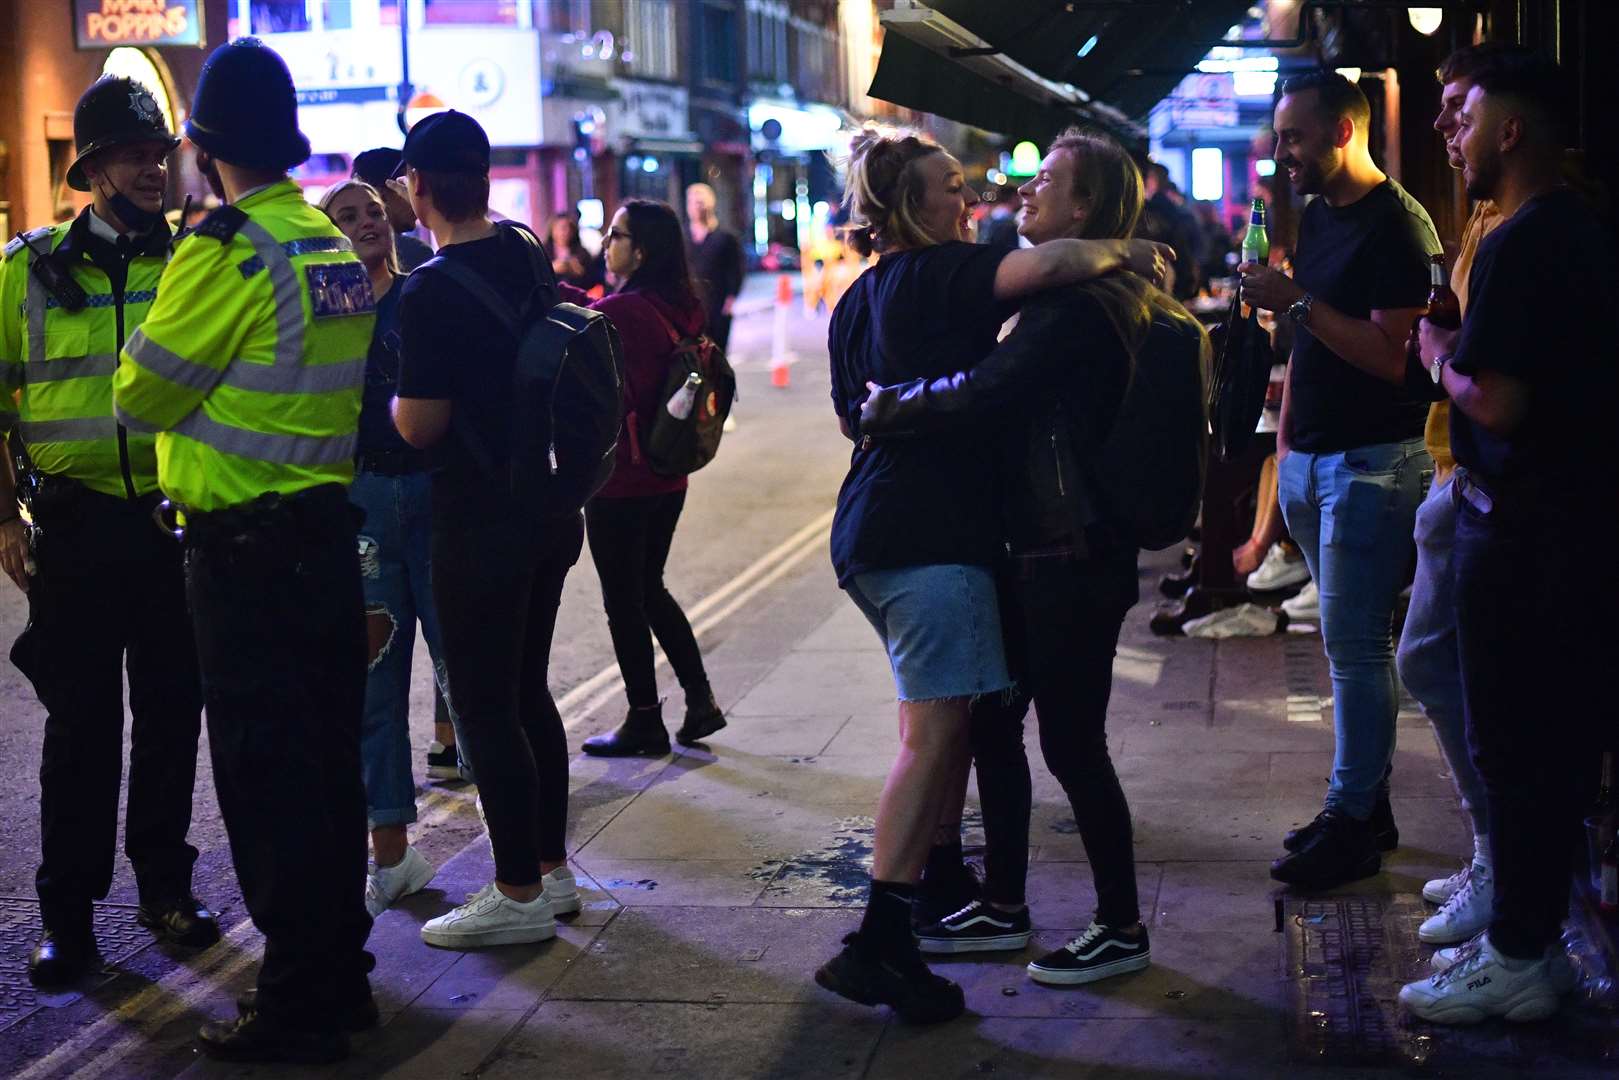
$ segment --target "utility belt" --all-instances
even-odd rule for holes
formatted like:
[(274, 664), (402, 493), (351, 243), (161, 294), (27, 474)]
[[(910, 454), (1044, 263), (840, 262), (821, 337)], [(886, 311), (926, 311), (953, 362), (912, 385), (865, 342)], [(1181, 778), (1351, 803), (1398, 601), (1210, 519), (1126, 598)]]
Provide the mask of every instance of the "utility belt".
[(162, 501), (161, 493), (153, 492), (131, 499), (102, 493), (73, 478), (61, 474), (45, 473), (31, 467), (21, 473), (16, 493), (35, 523), (98, 511), (113, 512), (151, 513)]
[(356, 470), (362, 472), (394, 477), (417, 474), (426, 471), (429, 466), (428, 454), (423, 450), (409, 449), (405, 450), (382, 450), (361, 452), (356, 457)]
[(163, 499), (152, 514), (159, 527), (172, 534), (189, 548), (272, 540), (282, 537), (313, 537), (357, 530), (364, 514), (348, 500), (346, 488), (338, 484), (324, 484), (292, 493), (271, 492), (249, 502), (217, 511), (203, 512), (191, 511)]

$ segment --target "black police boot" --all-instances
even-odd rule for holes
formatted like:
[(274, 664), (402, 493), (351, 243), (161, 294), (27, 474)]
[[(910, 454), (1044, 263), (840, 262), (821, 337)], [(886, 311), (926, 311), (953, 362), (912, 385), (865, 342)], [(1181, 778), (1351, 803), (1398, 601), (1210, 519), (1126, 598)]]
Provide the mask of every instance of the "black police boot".
[(689, 697), (683, 723), (675, 737), (682, 746), (690, 746), (726, 727), (727, 722), (710, 689), (706, 688), (698, 694)]
[(612, 732), (587, 739), (582, 746), (587, 755), (603, 757), (647, 756), (654, 757), (665, 755), (671, 752), (670, 740), (662, 718), (662, 703), (646, 708), (631, 708), (622, 724)]
[[(364, 998), (340, 1005), (335, 1016), (343, 1032), (358, 1033), (372, 1029), (380, 1023), (380, 1011), (373, 996), (368, 992)], [(239, 994), (236, 1000), (239, 1015), (244, 1018), (257, 1011), (258, 988), (251, 988)]]
[(31, 953), (28, 968), (30, 982), (38, 988), (47, 990), (64, 988), (72, 985), (91, 972), (101, 960), (92, 930), (85, 926), (82, 932), (66, 934), (48, 928)]
[(177, 945), (198, 948), (206, 947), (220, 941), (220, 929), (214, 914), (198, 900), (188, 895), (179, 899), (141, 904), (137, 914), (137, 921), (162, 939)]
[(348, 1037), (339, 1030), (319, 1031), (292, 1027), (255, 1010), (234, 1020), (209, 1022), (200, 1029), (198, 1037), (204, 1053), (219, 1060), (246, 1062), (321, 1064), (343, 1061), (349, 1054)]

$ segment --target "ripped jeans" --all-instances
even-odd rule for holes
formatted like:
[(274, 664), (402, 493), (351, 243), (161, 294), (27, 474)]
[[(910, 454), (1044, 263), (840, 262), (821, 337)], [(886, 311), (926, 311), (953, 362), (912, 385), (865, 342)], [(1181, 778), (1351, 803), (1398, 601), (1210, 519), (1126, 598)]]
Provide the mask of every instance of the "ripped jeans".
[(1321, 627), (1333, 689), (1336, 754), (1325, 806), (1367, 821), (1373, 810), (1393, 757), (1398, 699), (1392, 619), (1395, 602), (1412, 559), (1414, 518), (1421, 499), (1422, 473), (1433, 466), (1421, 438), (1401, 442), (1369, 445), (1335, 453), (1291, 452), (1279, 465), (1279, 499), (1288, 530), (1302, 551), (1320, 594)]
[(365, 597), (369, 663), (361, 741), (361, 754), (370, 828), (411, 823), (417, 820), (409, 728), (411, 673), (418, 620), (435, 669), (435, 679), (448, 700), (445, 670), (440, 651), (438, 621), (431, 588), (430, 566), (431, 502), (429, 477), (425, 472), (393, 476), (360, 471), (350, 489), (349, 498), (367, 513), (359, 535), (361, 573)]

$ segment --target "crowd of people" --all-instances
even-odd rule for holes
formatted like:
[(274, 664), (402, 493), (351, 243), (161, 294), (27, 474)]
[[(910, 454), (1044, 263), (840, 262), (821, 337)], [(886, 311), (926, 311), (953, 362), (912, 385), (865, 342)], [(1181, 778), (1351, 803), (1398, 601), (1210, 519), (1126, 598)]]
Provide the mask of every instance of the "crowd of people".
[[(217, 793), (247, 909), (267, 943), (256, 989), (238, 1000), (239, 1017), (203, 1028), (204, 1050), (231, 1060), (333, 1061), (347, 1052), (346, 1033), (376, 1024), (365, 945), (373, 919), (436, 874), (408, 837), (417, 813), (409, 727), (412, 654), (420, 627), (442, 711), (426, 771), (475, 781), (494, 856), (494, 880), (462, 904), (422, 925), (424, 941), (447, 949), (544, 941), (581, 901), (566, 855), (568, 745), (546, 675), (561, 589), (588, 540), (630, 706), (623, 726), (586, 744), (587, 754), (659, 756), (670, 752), (653, 661), (653, 635), (669, 654), (687, 702), (676, 739), (690, 746), (726, 727), (690, 625), (662, 578), (689, 481), (653, 471), (637, 445), (682, 343), (726, 330), (741, 280), (741, 246), (716, 220), (712, 190), (694, 187), (689, 228), (668, 204), (632, 199), (616, 211), (599, 261), (579, 244), (576, 221), (553, 223), (550, 252), (525, 224), (494, 220), (489, 207), (490, 142), (476, 120), (451, 110), (415, 124), (403, 147), (356, 154), (353, 175), (310, 204), (288, 172), (309, 156), (286, 64), (251, 38), (220, 48), (206, 62), (186, 132), (221, 206), (177, 238), (162, 214), (168, 159), (179, 143), (144, 87), (124, 77), (98, 80), (78, 103), (71, 181), (91, 202), (72, 222), (33, 231), (7, 247), (0, 283), (10, 301), (0, 325), (1, 420), (9, 452), (0, 476), (0, 567), (27, 596), (30, 619), (12, 654), (46, 706), (38, 890), (45, 929), (28, 962), (31, 981), (46, 990), (73, 986), (98, 960), (91, 905), (111, 888), (122, 762), (124, 661), (133, 717), (126, 846), (140, 889), (139, 921), (172, 943), (202, 948), (220, 939), (217, 917), (194, 893), (188, 833), (204, 705)], [(518, 498), (507, 480), (524, 424), (511, 395), (524, 318), (563, 301), (590, 306), (616, 326), (624, 381), (614, 425), (623, 428), (603, 486), (582, 507), (546, 516)], [(691, 253), (718, 281), (694, 278)]]
[[(1475, 831), (1468, 865), (1422, 890), (1437, 909), (1420, 927), (1436, 972), (1399, 995), (1414, 1016), (1440, 1023), (1548, 1017), (1573, 983), (1558, 940), (1584, 808), (1595, 788), (1598, 635), (1587, 611), (1571, 619), (1565, 597), (1596, 555), (1578, 524), (1614, 437), (1601, 417), (1618, 375), (1598, 321), (1616, 298), (1599, 215), (1561, 174), (1568, 105), (1558, 65), (1525, 48), (1489, 45), (1462, 48), (1440, 68), (1444, 104), (1435, 124), (1476, 208), (1450, 275), (1466, 309), (1459, 331), (1423, 318), (1443, 249), (1429, 215), (1371, 157), (1369, 102), (1355, 84), (1334, 71), (1300, 73), (1283, 83), (1274, 119), (1277, 164), (1306, 203), (1289, 272), (1257, 261), (1241, 265), (1243, 301), (1284, 321), (1292, 339), (1272, 472), (1277, 508), (1235, 558), (1275, 588), (1291, 570), (1264, 552), (1284, 526), (1312, 582), (1332, 683), (1336, 758), (1320, 815), (1284, 837), (1270, 876), (1299, 891), (1323, 891), (1376, 873), (1399, 839), (1390, 799), (1399, 677), (1427, 710)], [(1071, 132), (1058, 139), (1021, 195), (1016, 231), (1034, 247), (968, 243), (965, 227), (976, 199), (948, 151), (917, 139), (868, 137), (855, 145), (847, 194), (857, 241), (883, 254), (840, 303), (829, 331), (834, 407), (856, 449), (838, 500), (832, 555), (841, 586), (878, 632), (895, 673), (901, 746), (878, 807), (870, 902), (860, 927), (815, 977), (834, 992), (926, 1022), (962, 1012), (961, 989), (928, 969), (923, 954), (1024, 949), (1034, 926), (1022, 895), (1030, 789), (1020, 723), (1032, 697), (1047, 765), (1068, 794), (1096, 882), (1097, 916), (1080, 938), (1027, 966), (1038, 983), (1081, 984), (1147, 966), (1151, 948), (1136, 905), (1129, 807), (1107, 754), (1105, 716), (1120, 620), (1136, 598), (1136, 548), (1109, 544), (1108, 516), (1073, 513), (1100, 493), (1085, 456), (1119, 422), (1121, 390), (1144, 361), (1178, 351), (1197, 363), (1198, 325), (1174, 299), (1196, 281), (1195, 218), (1177, 203), (1160, 166), (1143, 172), (1103, 136)], [(961, 862), (959, 797), (969, 766), (977, 769), (986, 843), (984, 881)], [(1398, 652), (1393, 617), (1415, 546), (1418, 564)], [(997, 328), (1019, 308), (1017, 327), (997, 345)], [(1174, 250), (1127, 240), (1135, 234), (1168, 240)]]
[[(563, 583), (588, 544), (628, 701), (624, 722), (583, 745), (597, 757), (669, 753), (652, 643), (661, 644), (685, 696), (677, 742), (693, 745), (726, 727), (691, 626), (663, 579), (689, 482), (651, 468), (639, 440), (682, 339), (726, 339), (741, 283), (741, 246), (717, 224), (713, 191), (694, 185), (685, 210), (634, 198), (613, 213), (598, 260), (566, 217), (539, 235), (490, 214), (488, 136), (454, 110), (417, 122), (400, 150), (372, 149), (312, 207), (287, 172), (309, 156), (285, 63), (251, 38), (222, 47), (206, 63), (186, 131), (223, 205), (176, 244), (161, 214), (167, 158), (179, 143), (137, 83), (103, 79), (80, 100), (71, 183), (92, 198), (78, 218), (19, 238), (0, 267), (0, 360), (11, 462), (0, 473), (0, 566), (28, 597), (30, 623), (11, 653), (46, 707), (38, 887), (45, 927), (29, 967), (40, 987), (71, 986), (96, 960), (91, 906), (113, 878), (126, 658), (133, 729), (126, 850), (136, 870), (142, 924), (184, 946), (216, 942), (218, 923), (192, 890), (191, 795), (204, 705), (216, 787), (248, 913), (267, 940), (257, 988), (200, 1035), (207, 1053), (234, 1060), (332, 1061), (377, 1017), (365, 944), (374, 918), (435, 875), (408, 835), (417, 813), (408, 724), (412, 653), (419, 624), (444, 712), (430, 762), (474, 781), (495, 861), (491, 883), (420, 929), (426, 943), (451, 949), (545, 941), (581, 900), (566, 854), (568, 749), (546, 674)], [(1587, 505), (1614, 437), (1603, 416), (1617, 376), (1597, 321), (1619, 299), (1595, 212), (1562, 179), (1564, 103), (1557, 65), (1523, 49), (1482, 45), (1447, 60), (1438, 130), (1477, 207), (1449, 276), (1466, 309), (1459, 332), (1421, 318), (1441, 244), (1427, 212), (1372, 160), (1367, 99), (1341, 74), (1307, 72), (1284, 83), (1275, 115), (1277, 165), (1306, 197), (1290, 274), (1254, 262), (1241, 267), (1244, 300), (1288, 320), (1293, 336), (1274, 470), (1280, 516), (1314, 583), (1333, 687), (1336, 758), (1320, 815), (1284, 838), (1271, 876), (1297, 890), (1320, 891), (1375, 873), (1398, 839), (1390, 798), (1399, 677), (1427, 710), (1475, 831), (1469, 865), (1427, 885), (1435, 973), (1400, 994), (1414, 1015), (1437, 1022), (1549, 1016), (1569, 984), (1557, 941), (1595, 731), (1596, 609), (1570, 611), (1565, 600), (1601, 560)], [(949, 150), (915, 136), (863, 133), (851, 148), (846, 199), (855, 250), (879, 257), (838, 302), (829, 327), (833, 406), (854, 448), (831, 531), (836, 579), (882, 640), (896, 683), (899, 749), (878, 804), (869, 900), (859, 927), (814, 977), (834, 993), (926, 1023), (962, 1013), (962, 989), (929, 969), (923, 955), (1024, 950), (1038, 925), (1025, 900), (1032, 790), (1022, 725), (1034, 704), (1043, 759), (1069, 799), (1094, 879), (1097, 913), (1083, 934), (1027, 965), (1037, 983), (1083, 985), (1147, 967), (1152, 954), (1137, 895), (1130, 806), (1108, 752), (1106, 720), (1120, 626), (1137, 598), (1137, 551), (1093, 465), (1146, 364), (1202, 374), (1210, 338), (1177, 298), (1199, 277), (1194, 217), (1111, 137), (1075, 129), (1058, 137), (1019, 194), (1018, 245), (970, 242), (977, 195)], [(508, 479), (522, 422), (510, 394), (524, 314), (561, 301), (609, 318), (623, 347), (622, 427), (608, 481), (582, 508), (542, 517), (515, 499)], [(970, 772), (976, 771), (986, 842), (983, 881), (963, 860), (961, 822)], [(1398, 647), (1391, 627), (1415, 536), (1416, 584)]]

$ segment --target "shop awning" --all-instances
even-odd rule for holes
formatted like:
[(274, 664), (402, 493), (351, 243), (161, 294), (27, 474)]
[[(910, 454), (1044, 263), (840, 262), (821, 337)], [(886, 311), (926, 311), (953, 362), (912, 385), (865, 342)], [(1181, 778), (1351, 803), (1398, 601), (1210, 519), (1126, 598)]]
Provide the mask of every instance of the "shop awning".
[(1252, 0), (980, 0), (916, 0), (882, 13), (883, 51), (869, 93), (884, 100), (1004, 134), (1039, 139), (1077, 120), (1099, 123), (1132, 140), (1145, 140), (1145, 117), (1243, 16)]

